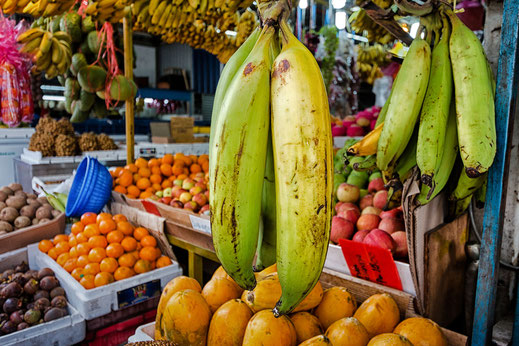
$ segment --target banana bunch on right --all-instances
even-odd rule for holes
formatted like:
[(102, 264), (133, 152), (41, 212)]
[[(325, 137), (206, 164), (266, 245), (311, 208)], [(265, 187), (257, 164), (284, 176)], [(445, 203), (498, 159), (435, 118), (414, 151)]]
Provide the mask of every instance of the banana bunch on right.
[(360, 44), (356, 46), (356, 52), (357, 56), (356, 63), (357, 70), (361, 78), (369, 84), (373, 84), (374, 80), (383, 76), (383, 74), (380, 67), (386, 66), (390, 61), (387, 53), (382, 45), (376, 43), (375, 45)]
[(48, 80), (66, 72), (71, 64), (72, 54), (71, 46), (72, 40), (68, 34), (62, 31), (58, 31), (53, 33), (39, 28), (31, 28), (17, 37), (17, 42), (23, 45), (20, 52), (31, 54), (33, 58), (37, 72), (45, 72)]
[[(384, 28), (371, 19), (367, 14), (366, 11), (361, 8), (352, 14), (349, 18), (349, 22), (352, 28), (358, 35), (362, 35), (368, 38), (369, 42), (377, 42), (383, 45), (390, 43), (394, 41), (394, 39), (390, 33)], [(373, 0), (374, 3), (383, 9), (387, 9), (392, 6), (393, 2), (392, 0)], [(360, 6), (363, 1), (357, 1), (357, 5)]]
[(277, 262), (277, 270), (283, 293), (274, 310), (275, 315), (289, 314), (312, 289), (319, 279), (327, 253), (331, 223), (331, 206), (333, 183), (333, 154), (328, 101), (322, 75), (313, 55), (292, 33), (286, 22), (282, 21), (278, 30), (266, 23), (261, 31), (257, 28), (230, 59), (222, 72), (215, 95), (211, 124), (209, 173), (211, 225), (215, 251), (226, 272), (244, 289), (251, 290), (257, 285), (252, 264), (257, 253), (256, 270)]
[[(16, 11), (17, 13), (21, 13), (28, 14), (34, 17), (48, 17), (62, 14), (71, 10), (76, 2), (75, 0), (32, 0), (26, 4), (21, 11), (17, 10), (21, 7), (20, 5)], [(19, 2), (23, 5), (24, 0)], [(10, 0), (6, 0), (7, 3)]]
[(471, 30), (465, 26), (451, 10), (443, 9), (431, 23), (440, 23), (439, 27), (426, 25), (426, 29), (434, 33), (434, 43), (431, 35), (427, 35), (427, 40), (416, 38), (411, 45), (393, 85), (389, 98), (379, 115), (377, 127), (362, 140), (349, 148), (348, 153), (355, 155), (376, 155), (377, 166), (382, 171), (385, 182), (390, 186), (399, 186), (416, 164), (420, 170), (421, 190), (416, 202), (425, 205), (446, 188), (450, 191), (450, 215), (458, 215), (466, 210), (474, 194), (484, 190), (487, 172), (493, 162), (496, 151), (496, 138), (494, 100), (495, 84), (483, 49), (479, 40)]
[(92, 19), (97, 22), (101, 22), (108, 21), (112, 23), (117, 23), (121, 21), (123, 17), (129, 13), (131, 9), (130, 5), (132, 1), (126, 0), (89, 0), (88, 4), (85, 11), (88, 15), (92, 16)]

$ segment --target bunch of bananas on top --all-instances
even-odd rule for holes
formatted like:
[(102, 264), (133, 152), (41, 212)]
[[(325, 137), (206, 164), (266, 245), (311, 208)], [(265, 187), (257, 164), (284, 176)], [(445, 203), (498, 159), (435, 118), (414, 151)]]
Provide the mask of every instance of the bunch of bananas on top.
[(131, 0), (90, 0), (85, 10), (88, 15), (92, 16), (92, 19), (97, 22), (101, 22), (108, 21), (112, 23), (116, 23), (122, 20), (122, 18), (130, 12), (131, 8)]
[[(242, 6), (249, 5), (249, 1), (239, 2), (225, 2), (221, 7), (218, 1), (209, 0), (197, 1), (185, 1), (179, 0), (171, 2), (167, 0), (138, 0), (133, 4), (134, 30), (146, 31), (154, 35), (161, 36), (162, 40), (169, 43), (179, 42), (188, 44), (195, 48), (202, 48), (217, 56), (220, 61), (225, 63), (250, 34), (258, 24), (256, 14), (246, 9), (241, 15), (236, 10)], [(236, 36), (226, 35), (225, 30), (236, 30)]]
[[(357, 34), (365, 36), (371, 42), (377, 42), (384, 45), (389, 43), (393, 41), (394, 39), (390, 33), (384, 28), (371, 19), (367, 14), (362, 8), (352, 14), (349, 18), (350, 23), (352, 28)], [(393, 4), (393, 0), (373, 0), (374, 3), (383, 9), (387, 9)], [(357, 5), (360, 5), (363, 1), (357, 0)]]
[(494, 100), (495, 84), (480, 41), (469, 28), (465, 26), (451, 10), (445, 9), (434, 15), (436, 25), (426, 26), (429, 33), (434, 32), (435, 38), (431, 54), (432, 36), (428, 35), (427, 40), (416, 38), (411, 45), (395, 81), (389, 98), (379, 115), (377, 127), (361, 141), (349, 148), (349, 154), (366, 155), (376, 154), (376, 163), (389, 187), (396, 181), (405, 179), (416, 164), (420, 171), (421, 191), (416, 200), (424, 206), (445, 188), (450, 189), (451, 215), (457, 215), (466, 210), (474, 194), (483, 191), (488, 169), (492, 165), (496, 151), (496, 138)]
[(76, 2), (75, 0), (29, 0), (31, 1), (23, 0), (0, 0), (0, 6), (5, 14), (22, 13), (29, 14), (34, 17), (51, 16), (61, 14), (70, 10)]
[(355, 47), (357, 56), (356, 62), (356, 66), (360, 76), (363, 80), (370, 84), (373, 84), (374, 80), (383, 76), (383, 74), (380, 68), (385, 66), (390, 62), (387, 53), (382, 45), (378, 44), (370, 45), (364, 44), (360, 44)]
[(328, 101), (325, 87), (319, 67), (313, 55), (292, 33), (283, 19), (278, 28), (265, 24), (262, 30), (256, 29), (230, 59), (220, 76), (213, 106), (210, 142), (210, 202), (213, 242), (218, 257), (227, 273), (244, 289), (251, 290), (257, 285), (252, 262), (257, 254), (255, 269), (259, 270), (276, 262), (282, 290), (281, 298), (274, 308), (274, 315), (286, 314), (293, 310), (312, 289), (319, 279), (324, 264), (329, 240), (332, 212), (331, 206), (333, 183), (333, 154)]
[(72, 53), (71, 47), (72, 39), (68, 34), (62, 31), (58, 31), (53, 33), (39, 28), (31, 28), (17, 37), (17, 42), (24, 45), (21, 49), (22, 53), (27, 53), (33, 55), (33, 61), (36, 66), (36, 71), (41, 72), (45, 71), (47, 80), (55, 77), (59, 74), (64, 74), (68, 69), (71, 63)]

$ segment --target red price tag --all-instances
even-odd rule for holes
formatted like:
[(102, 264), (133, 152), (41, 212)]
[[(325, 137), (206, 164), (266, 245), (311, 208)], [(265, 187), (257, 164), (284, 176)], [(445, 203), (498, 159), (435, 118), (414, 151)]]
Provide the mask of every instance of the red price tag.
[(350, 270), (351, 275), (363, 279), (400, 290), (403, 288), (395, 263), (390, 251), (380, 248), (340, 238), (339, 242), (347, 264)]
[(143, 206), (147, 212), (158, 216), (160, 217), (161, 215), (157, 207), (152, 203), (148, 201), (144, 200), (141, 201)]

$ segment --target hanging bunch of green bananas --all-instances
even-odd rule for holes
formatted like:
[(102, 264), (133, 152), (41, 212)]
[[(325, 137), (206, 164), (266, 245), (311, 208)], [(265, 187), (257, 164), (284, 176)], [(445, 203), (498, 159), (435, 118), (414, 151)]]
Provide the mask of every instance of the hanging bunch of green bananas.
[(46, 72), (46, 78), (51, 79), (55, 77), (59, 74), (64, 74), (68, 69), (71, 63), (72, 55), (71, 45), (72, 41), (71, 37), (66, 33), (62, 31), (58, 31), (53, 33), (39, 28), (32, 28), (18, 36), (17, 42), (24, 45), (21, 49), (22, 52), (33, 55), (33, 61), (36, 66), (36, 71), (41, 72)]
[(209, 152), (210, 162), (209, 172), (211, 191), (210, 200), (213, 241), (217, 255), (227, 273), (244, 289), (252, 289), (257, 285), (252, 264), (257, 253), (256, 270), (276, 262), (283, 294), (274, 308), (275, 315), (290, 313), (312, 289), (319, 279), (325, 260), (330, 235), (333, 180), (333, 156), (329, 109), (325, 87), (320, 70), (312, 54), (292, 33), (285, 21), (281, 20), (280, 25), (265, 24), (262, 30), (256, 29), (230, 59), (221, 75), (214, 100)]
[[(393, 41), (394, 39), (390, 33), (384, 28), (371, 19), (367, 14), (366, 11), (361, 8), (355, 12), (349, 17), (349, 21), (353, 30), (359, 35), (362, 35), (368, 38), (369, 42), (377, 42), (384, 45), (389, 43)], [(393, 5), (393, 0), (373, 0), (374, 3), (383, 9), (387, 9)], [(362, 1), (357, 0), (357, 5), (361, 6)]]
[(131, 2), (130, 0), (90, 0), (86, 8), (86, 13), (92, 17), (94, 21), (101, 22), (108, 21), (112, 23), (117, 23), (121, 21), (123, 17), (130, 13), (131, 7), (130, 8)]
[[(204, 49), (217, 56), (220, 61), (225, 63), (236, 50), (247, 38), (258, 24), (257, 18), (254, 12), (246, 10), (240, 15), (237, 9), (249, 4), (249, 2), (227, 2), (220, 4), (212, 0), (194, 1), (142, 0), (138, 0), (133, 4), (134, 30), (145, 31), (154, 35), (161, 36), (162, 40), (168, 43), (184, 43), (196, 48)], [(235, 30), (235, 35), (231, 36), (226, 33), (227, 30)]]
[[(480, 41), (470, 29), (465, 26), (451, 10), (443, 9), (423, 19), (428, 33), (426, 40), (418, 38), (413, 41), (395, 81), (389, 98), (381, 111), (378, 121), (384, 121), (362, 140), (348, 149), (351, 154), (377, 154), (377, 166), (382, 170), (385, 181), (391, 186), (391, 181), (395, 179), (403, 180), (411, 168), (416, 164), (420, 170), (421, 180), (421, 191), (416, 201), (423, 205), (428, 203), (452, 181), (454, 186), (450, 196), (452, 216), (466, 211), (472, 197), (485, 183), (487, 172), (494, 159), (496, 148), (494, 101), (495, 84)], [(454, 169), (457, 161), (464, 166), (458, 170)]]
[(374, 80), (383, 76), (383, 74), (380, 67), (386, 66), (390, 61), (387, 53), (384, 47), (379, 44), (370, 45), (366, 44), (360, 44), (355, 46), (357, 57), (355, 63), (361, 79), (372, 85)]

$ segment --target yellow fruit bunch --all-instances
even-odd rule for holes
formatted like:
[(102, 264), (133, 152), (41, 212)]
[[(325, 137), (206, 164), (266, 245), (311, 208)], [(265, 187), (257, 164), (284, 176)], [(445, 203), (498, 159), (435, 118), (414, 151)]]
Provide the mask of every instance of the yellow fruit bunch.
[(130, 5), (132, 1), (126, 0), (90, 0), (88, 4), (86, 9), (86, 13), (91, 16), (93, 20), (99, 22), (108, 21), (112, 23), (116, 23), (121, 21), (123, 17), (129, 13), (131, 9)]
[(389, 59), (385, 50), (383, 46), (379, 44), (371, 45), (361, 45), (356, 45), (356, 51), (357, 55), (356, 66), (359, 73), (362, 79), (368, 83), (373, 84), (374, 80), (383, 76), (383, 74), (380, 68), (388, 64), (390, 60)]
[[(386, 44), (390, 43), (394, 39), (390, 33), (384, 28), (375, 22), (367, 15), (366, 11), (361, 8), (350, 16), (349, 21), (351, 24), (352, 29), (360, 35), (362, 35), (368, 38), (369, 42), (377, 42), (381, 44)], [(390, 0), (374, 0), (373, 2), (382, 9), (386, 9), (390, 7), (394, 2)], [(360, 5), (362, 1), (357, 0), (357, 5)]]
[(41, 72), (46, 71), (46, 78), (51, 79), (55, 77), (59, 74), (64, 74), (70, 66), (72, 57), (71, 44), (71, 37), (66, 33), (62, 31), (58, 31), (53, 33), (39, 28), (32, 28), (18, 36), (17, 42), (24, 45), (21, 50), (23, 53), (27, 53), (33, 55), (33, 60), (36, 65), (36, 71)]
[[(23, 0), (19, 0), (15, 12), (29, 14), (34, 17), (42, 17), (40, 16), (48, 17), (52, 16), (59, 15), (70, 10), (75, 4), (75, 0), (33, 0), (29, 1)], [(10, 0), (6, 0), (5, 3), (11, 2)], [(23, 2), (25, 4), (22, 8)]]

